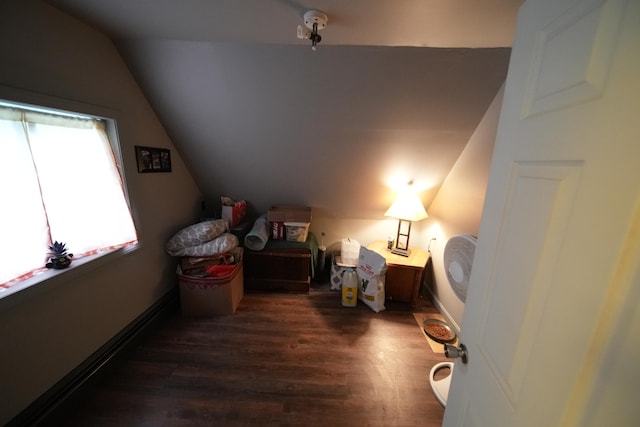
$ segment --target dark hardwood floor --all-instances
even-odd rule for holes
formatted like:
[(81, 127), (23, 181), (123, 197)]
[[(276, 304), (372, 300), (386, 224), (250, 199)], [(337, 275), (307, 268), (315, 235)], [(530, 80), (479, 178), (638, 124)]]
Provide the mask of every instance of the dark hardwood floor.
[[(440, 426), (444, 411), (435, 398), (428, 382), (428, 373), (433, 365), (445, 359), (444, 355), (433, 353), (407, 305), (388, 302), (386, 311), (377, 314), (360, 302), (356, 308), (341, 307), (339, 293), (322, 287), (303, 295), (275, 293), (247, 293), (234, 316), (211, 318), (185, 318), (177, 312), (154, 329), (96, 390), (88, 394), (63, 424), (69, 426), (277, 426)], [(428, 302), (422, 301), (418, 311), (436, 311)]]

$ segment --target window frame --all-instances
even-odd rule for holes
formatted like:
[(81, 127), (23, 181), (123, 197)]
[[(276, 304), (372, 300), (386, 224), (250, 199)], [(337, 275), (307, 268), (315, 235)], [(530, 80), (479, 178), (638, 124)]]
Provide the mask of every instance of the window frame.
[(120, 135), (118, 131), (118, 123), (122, 118), (118, 111), (108, 108), (67, 99), (7, 87), (0, 85), (0, 103), (58, 114), (68, 114), (76, 116), (84, 116), (105, 121), (105, 129), (114, 158), (121, 177), (124, 194), (138, 238), (136, 244), (126, 247), (106, 251), (74, 260), (68, 268), (60, 270), (54, 269), (48, 269), (19, 282), (0, 292), (0, 311), (12, 307), (24, 298), (54, 289), (60, 284), (78, 277), (140, 249), (142, 245), (141, 227), (138, 212), (130, 194)]

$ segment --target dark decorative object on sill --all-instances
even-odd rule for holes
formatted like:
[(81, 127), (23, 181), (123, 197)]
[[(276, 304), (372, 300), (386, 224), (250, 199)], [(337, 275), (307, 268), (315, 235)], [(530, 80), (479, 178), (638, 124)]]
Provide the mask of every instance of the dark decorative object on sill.
[(47, 268), (62, 269), (67, 268), (71, 263), (73, 255), (67, 251), (65, 243), (55, 241), (53, 245), (49, 246), (50, 252), (51, 250), (49, 261), (46, 265)]

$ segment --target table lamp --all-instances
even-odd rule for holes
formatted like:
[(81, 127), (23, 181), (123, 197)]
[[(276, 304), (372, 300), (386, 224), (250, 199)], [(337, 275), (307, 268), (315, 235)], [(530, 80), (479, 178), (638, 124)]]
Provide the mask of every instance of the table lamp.
[(390, 252), (395, 254), (407, 257), (410, 255), (409, 240), (412, 221), (419, 221), (428, 217), (428, 215), (420, 199), (414, 192), (408, 191), (399, 194), (397, 198), (384, 215), (390, 217), (396, 218), (399, 220), (396, 240), (395, 245)]

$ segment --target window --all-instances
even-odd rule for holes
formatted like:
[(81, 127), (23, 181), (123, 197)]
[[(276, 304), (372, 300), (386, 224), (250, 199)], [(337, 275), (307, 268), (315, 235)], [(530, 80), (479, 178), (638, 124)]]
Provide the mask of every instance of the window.
[(97, 118), (3, 104), (0, 108), (0, 246), (0, 296), (12, 286), (46, 269), (50, 245), (55, 241), (64, 242), (75, 259), (137, 243), (137, 234), (125, 194), (122, 178), (106, 130), (106, 121)]

